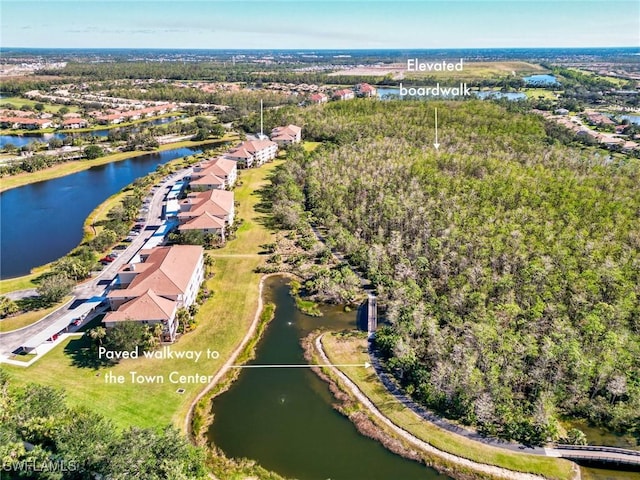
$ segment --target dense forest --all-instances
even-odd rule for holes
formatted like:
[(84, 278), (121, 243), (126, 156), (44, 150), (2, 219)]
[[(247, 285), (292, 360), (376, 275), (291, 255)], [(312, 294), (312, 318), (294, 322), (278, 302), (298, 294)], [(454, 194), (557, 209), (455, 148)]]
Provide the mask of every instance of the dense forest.
[(118, 479), (192, 479), (207, 478), (204, 452), (188, 443), (179, 431), (171, 427), (159, 431), (132, 427), (120, 432), (108, 419), (83, 407), (68, 407), (62, 390), (35, 384), (19, 387), (12, 385), (7, 374), (0, 369), (0, 453), (2, 478), (85, 479), (105, 478)]
[[(313, 153), (296, 152), (275, 177), (274, 209), (288, 229), (310, 219), (328, 230), (329, 243), (347, 254), (350, 262), (363, 270), (376, 286), (387, 323), (376, 333), (376, 346), (400, 382), (414, 398), (440, 413), (475, 427), (487, 434), (536, 444), (566, 436), (558, 421), (565, 416), (583, 418), (594, 424), (640, 436), (640, 167), (637, 159), (615, 160), (598, 150), (569, 148), (547, 134), (542, 117), (506, 111), (504, 107), (486, 102), (377, 102), (358, 100), (305, 109), (273, 111), (267, 123), (293, 122), (303, 125), (306, 139), (326, 142)], [(434, 107), (438, 108), (441, 149), (434, 150)]]

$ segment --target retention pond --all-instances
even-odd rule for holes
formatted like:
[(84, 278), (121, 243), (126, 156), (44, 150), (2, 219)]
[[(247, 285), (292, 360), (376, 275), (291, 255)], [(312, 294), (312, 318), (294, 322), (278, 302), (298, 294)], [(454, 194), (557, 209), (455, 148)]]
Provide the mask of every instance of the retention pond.
[[(377, 442), (361, 435), (350, 421), (331, 407), (334, 401), (327, 384), (308, 368), (250, 368), (244, 370), (229, 390), (216, 398), (213, 403), (214, 421), (209, 430), (209, 440), (224, 451), (229, 457), (254, 459), (261, 465), (286, 477), (308, 480), (396, 480), (428, 480), (448, 478), (421, 464), (400, 457), (390, 452)], [(276, 303), (275, 317), (268, 327), (258, 346), (253, 364), (306, 364), (300, 340), (316, 328), (336, 330), (355, 328), (356, 312), (345, 313), (339, 307), (322, 307), (324, 317), (310, 317), (298, 312), (289, 293), (288, 280), (276, 276), (265, 283), (265, 302)]]

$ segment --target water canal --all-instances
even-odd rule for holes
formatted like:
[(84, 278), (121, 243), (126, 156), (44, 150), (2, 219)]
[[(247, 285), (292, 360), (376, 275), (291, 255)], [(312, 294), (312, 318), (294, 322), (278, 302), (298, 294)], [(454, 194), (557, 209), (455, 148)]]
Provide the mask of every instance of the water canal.
[[(223, 450), (228, 457), (252, 458), (261, 465), (286, 477), (310, 480), (355, 480), (360, 479), (377, 480), (428, 480), (448, 478), (425, 466), (391, 453), (377, 442), (361, 435), (350, 421), (332, 408), (333, 398), (326, 384), (308, 368), (260, 368), (243, 370), (238, 379), (228, 391), (214, 399), (213, 408), (215, 419), (209, 430), (209, 440)], [(323, 307), (324, 317), (310, 317), (302, 314), (296, 309), (285, 278), (275, 277), (265, 282), (265, 301), (276, 303), (275, 318), (269, 325), (258, 346), (253, 364), (306, 364), (299, 340), (318, 327), (336, 330), (355, 328), (356, 312), (346, 313), (337, 307)]]
[(0, 278), (4, 279), (27, 274), (34, 267), (48, 263), (61, 257), (77, 246), (83, 235), (83, 225), (86, 218), (98, 205), (130, 183), (154, 170), (157, 166), (177, 158), (198, 153), (201, 149), (179, 148), (140, 156), (91, 168), (71, 175), (19, 187), (0, 193), (0, 218), (2, 225), (0, 232)]

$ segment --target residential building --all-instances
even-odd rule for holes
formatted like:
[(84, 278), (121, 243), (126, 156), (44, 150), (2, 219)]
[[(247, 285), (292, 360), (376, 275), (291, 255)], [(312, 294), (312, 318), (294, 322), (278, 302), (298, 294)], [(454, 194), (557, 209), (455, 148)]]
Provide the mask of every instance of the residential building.
[(151, 325), (159, 323), (163, 325), (163, 338), (167, 341), (174, 341), (177, 329), (176, 312), (180, 307), (188, 307), (194, 303), (201, 284), (204, 278), (204, 250), (201, 246), (178, 245), (169, 247), (158, 247), (140, 252), (141, 262), (126, 265), (118, 272), (115, 283), (115, 288), (109, 292), (108, 297), (112, 311), (105, 316), (103, 322), (107, 328), (115, 326), (120, 322), (133, 321)]
[(42, 129), (49, 128), (53, 126), (53, 122), (48, 119), (29, 118), (23, 117), (0, 117), (0, 125), (2, 128), (21, 129)]
[(268, 140), (247, 140), (224, 155), (224, 158), (236, 161), (238, 168), (249, 168), (261, 165), (275, 158), (277, 152), (278, 146), (275, 142)]
[(88, 127), (88, 122), (85, 120), (81, 118), (77, 118), (73, 117), (75, 118), (68, 118), (63, 120), (61, 124), (61, 127), (65, 129), (71, 129), (84, 128)]
[(326, 103), (328, 100), (328, 96), (323, 93), (315, 93), (310, 96), (310, 102), (317, 104), (319, 104)]
[(221, 157), (207, 161), (195, 166), (191, 178), (190, 185), (193, 187), (203, 187), (207, 190), (217, 188), (223, 189), (225, 188), (229, 189), (233, 187), (237, 179), (237, 169), (238, 165), (236, 161)]
[(376, 88), (367, 83), (361, 83), (356, 85), (355, 90), (358, 96), (361, 97), (375, 97), (377, 93), (377, 92)]
[(298, 126), (289, 124), (291, 125), (283, 127), (277, 127), (272, 130), (271, 135), (271, 140), (277, 144), (281, 147), (301, 142), (301, 133), (302, 129)]
[(178, 231), (193, 230), (200, 230), (204, 233), (215, 233), (219, 234), (224, 238), (226, 231), (226, 227), (233, 224), (235, 213), (234, 196), (233, 192), (215, 189), (202, 192), (193, 192), (188, 195), (186, 199), (180, 202), (180, 211), (177, 216), (180, 223), (178, 227)]
[(353, 90), (347, 89), (340, 89), (342, 90), (338, 90), (333, 93), (333, 99), (336, 100), (347, 100), (355, 98), (355, 94)]

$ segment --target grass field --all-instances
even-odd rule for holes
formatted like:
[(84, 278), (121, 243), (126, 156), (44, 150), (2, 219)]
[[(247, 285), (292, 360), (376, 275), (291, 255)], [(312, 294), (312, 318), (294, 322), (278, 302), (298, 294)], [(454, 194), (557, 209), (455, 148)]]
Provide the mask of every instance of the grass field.
[[(437, 448), (455, 455), (482, 463), (490, 464), (516, 471), (541, 474), (548, 478), (563, 479), (571, 478), (571, 462), (553, 458), (532, 455), (512, 453), (506, 450), (490, 447), (443, 430), (428, 422), (418, 419), (414, 413), (403, 406), (386, 390), (372, 369), (362, 369), (346, 368), (342, 370), (376, 406), (381, 412), (395, 424)], [(341, 339), (334, 334), (324, 335), (323, 345), (332, 364), (360, 364), (369, 360), (366, 339), (350, 337)]]
[(309, 152), (313, 151), (321, 145), (321, 142), (304, 141), (302, 145), (303, 145), (303, 149), (307, 152)]
[(208, 140), (196, 142), (190, 141), (179, 142), (162, 145), (158, 148), (152, 151), (121, 152), (116, 154), (106, 156), (93, 160), (84, 160), (68, 162), (56, 165), (52, 167), (31, 173), (25, 173), (2, 178), (0, 184), (0, 192), (25, 185), (64, 176), (88, 169), (92, 167), (101, 165), (151, 153), (187, 147), (195, 147), (207, 144), (222, 143), (236, 138), (236, 135), (226, 135), (222, 138), (217, 140)]
[(19, 277), (1, 280), (0, 283), (0, 295), (19, 290), (34, 288), (37, 286), (33, 281), (35, 279), (41, 274), (39, 273), (31, 273), (31, 274)]
[(17, 290), (31, 289), (37, 287), (37, 283), (33, 282), (39, 277), (50, 270), (50, 265), (44, 265), (33, 268), (30, 274), (24, 276), (0, 280), (0, 295)]
[[(514, 75), (519, 77), (531, 74), (538, 74), (548, 72), (542, 66), (526, 62), (518, 61), (474, 62), (463, 61), (463, 71), (407, 71), (407, 63), (390, 65), (382, 68), (360, 67), (334, 72), (330, 76), (347, 75), (359, 75), (384, 76), (391, 74), (394, 78), (417, 79), (431, 76), (444, 79), (473, 80), (491, 79)], [(443, 61), (427, 58), (418, 58), (418, 63), (438, 63)], [(456, 64), (460, 59), (451, 59), (447, 61)]]
[[(133, 359), (125, 360), (113, 367), (95, 366), (96, 355), (89, 353), (85, 339), (71, 339), (56, 347), (37, 363), (27, 368), (6, 366), (15, 383), (34, 382), (64, 387), (70, 403), (95, 408), (122, 428), (131, 425), (154, 427), (172, 423), (178, 427), (182, 427), (189, 405), (205, 384), (169, 383), (169, 372), (177, 371), (182, 375), (214, 375), (241, 340), (253, 319), (258, 302), (258, 288), (260, 276), (253, 271), (262, 261), (259, 244), (273, 241), (271, 232), (264, 227), (259, 213), (253, 208), (260, 198), (253, 191), (266, 183), (265, 177), (281, 162), (275, 162), (256, 169), (243, 171), (242, 177), (244, 184), (236, 189), (236, 198), (240, 203), (237, 215), (246, 220), (235, 239), (225, 247), (209, 252), (215, 257), (214, 277), (206, 283), (213, 296), (201, 307), (197, 316), (198, 326), (195, 331), (183, 336), (171, 349), (178, 351), (198, 351), (206, 354), (207, 349), (219, 352), (219, 359), (202, 358), (196, 363), (191, 360)], [(137, 384), (129, 381), (132, 370), (140, 375), (161, 376), (166, 382)], [(107, 384), (104, 378), (108, 372), (126, 377), (124, 384)], [(185, 388), (183, 395), (176, 392), (177, 388)]]
[(31, 311), (12, 317), (0, 320), (0, 333), (8, 332), (14, 330), (25, 327), (43, 319), (44, 317), (60, 307), (70, 300), (70, 297), (67, 297), (59, 303), (51, 307), (44, 309)]
[(129, 196), (131, 192), (125, 191), (120, 191), (110, 197), (104, 202), (97, 206), (88, 216), (84, 223), (84, 231), (83, 242), (90, 240), (99, 233), (100, 233), (103, 228), (100, 224), (93, 227), (94, 224), (108, 219), (108, 214), (111, 210), (122, 202), (124, 198)]
[(610, 82), (619, 88), (625, 85), (628, 81), (624, 79), (616, 77), (599, 75), (594, 72), (577, 68), (570, 67), (569, 69), (587, 75), (606, 80)]
[(545, 99), (554, 100), (558, 98), (555, 96), (562, 92), (555, 92), (542, 88), (525, 88), (520, 91), (526, 94), (529, 99), (536, 99), (541, 97)]
[(65, 106), (69, 109), (70, 112), (78, 112), (79, 108), (74, 105), (65, 105), (49, 104), (44, 102), (36, 101), (20, 97), (6, 97), (0, 99), (0, 105), (11, 104), (14, 108), (19, 110), (22, 106), (27, 105), (33, 108), (36, 104), (41, 103), (45, 106), (44, 111), (50, 113), (56, 113)]

